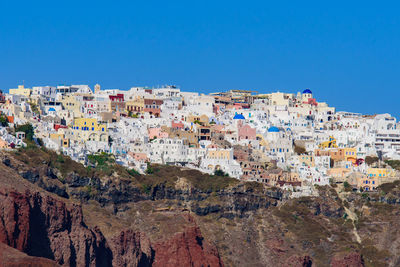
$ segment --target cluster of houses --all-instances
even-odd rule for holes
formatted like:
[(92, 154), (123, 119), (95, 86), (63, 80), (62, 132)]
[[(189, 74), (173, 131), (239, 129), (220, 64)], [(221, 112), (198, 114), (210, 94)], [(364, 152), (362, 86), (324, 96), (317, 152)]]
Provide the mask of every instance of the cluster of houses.
[[(46, 147), (60, 152), (84, 164), (88, 163), (88, 155), (99, 153), (112, 153), (120, 164), (144, 173), (148, 163), (170, 164), (196, 169), (209, 174), (225, 174), (238, 179), (258, 182), (302, 192), (312, 192), (314, 185), (324, 185), (334, 182), (346, 182), (355, 188), (367, 191), (375, 190), (381, 184), (398, 179), (398, 172), (385, 163), (385, 159), (400, 160), (400, 124), (390, 114), (368, 115), (345, 112), (336, 112), (335, 108), (315, 99), (311, 90), (307, 89), (296, 94), (278, 92), (266, 94), (245, 90), (233, 90), (206, 95), (193, 92), (185, 92), (174, 86), (163, 86), (158, 88), (134, 87), (129, 90), (109, 89), (103, 91), (98, 84), (92, 89), (88, 85), (21, 87), (0, 93), (0, 111), (8, 120), (8, 128), (28, 123), (34, 127), (35, 138), (40, 138)], [(0, 147), (23, 146), (24, 135), (11, 134), (5, 127), (0, 127)]]

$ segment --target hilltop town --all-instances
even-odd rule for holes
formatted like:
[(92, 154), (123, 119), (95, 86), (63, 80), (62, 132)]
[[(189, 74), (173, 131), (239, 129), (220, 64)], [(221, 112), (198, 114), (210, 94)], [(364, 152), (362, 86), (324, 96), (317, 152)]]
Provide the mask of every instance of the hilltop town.
[(36, 144), (65, 155), (89, 167), (101, 163), (96, 156), (104, 158), (111, 157), (119, 164), (138, 173), (151, 173), (151, 164), (175, 165), (219, 176), (229, 176), (245, 181), (254, 181), (290, 191), (293, 197), (316, 195), (315, 184), (320, 186), (342, 182), (347, 189), (357, 191), (375, 191), (379, 185), (399, 179), (400, 155), (400, 128), (395, 118), (389, 114), (367, 115), (338, 111), (324, 102), (318, 102), (309, 88), (296, 94), (277, 92), (266, 94), (245, 90), (233, 90), (205, 95), (194, 92), (185, 92), (174, 86), (165, 86), (158, 88), (134, 87), (129, 90), (109, 89), (103, 91), (97, 83), (92, 90), (88, 85), (19, 87), (0, 94), (1, 109), (0, 147), (9, 150)]

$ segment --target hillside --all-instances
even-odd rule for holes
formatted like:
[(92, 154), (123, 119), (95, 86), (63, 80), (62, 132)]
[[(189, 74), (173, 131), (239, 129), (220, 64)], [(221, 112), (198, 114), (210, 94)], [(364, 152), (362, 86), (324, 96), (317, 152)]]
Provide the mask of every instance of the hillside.
[[(148, 175), (141, 175), (118, 166), (110, 159), (102, 160), (90, 169), (46, 149), (31, 147), (14, 152), (2, 152), (0, 167), (0, 241), (17, 250), (24, 262), (32, 260), (38, 266), (62, 265), (67, 266), (304, 266), (398, 266), (400, 262), (400, 224), (398, 217), (400, 210), (400, 187), (399, 183), (383, 185), (377, 193), (362, 193), (346, 192), (342, 187), (319, 187), (319, 197), (289, 198), (288, 194), (276, 188), (269, 188), (257, 183), (243, 183), (228, 177), (204, 175), (196, 171), (167, 166), (153, 165)], [(30, 257), (48, 258), (40, 261)]]

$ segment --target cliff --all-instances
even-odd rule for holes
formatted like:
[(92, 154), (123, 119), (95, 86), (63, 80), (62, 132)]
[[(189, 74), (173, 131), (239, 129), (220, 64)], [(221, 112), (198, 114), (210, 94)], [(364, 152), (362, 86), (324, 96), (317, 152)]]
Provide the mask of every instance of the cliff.
[[(32, 193), (28, 191), (22, 193), (0, 189), (0, 242), (32, 256), (50, 259), (61, 265), (72, 266), (150, 266), (165, 266), (164, 261), (176, 266), (223, 266), (216, 248), (204, 241), (197, 226), (193, 226), (171, 238), (153, 245), (143, 233), (128, 230), (121, 232), (119, 236), (106, 240), (98, 228), (91, 229), (86, 226), (83, 220), (82, 210), (80, 206), (75, 204), (69, 205), (57, 199), (38, 192)], [(30, 258), (24, 257), (24, 261), (29, 262)], [(43, 266), (53, 266), (46, 265), (43, 259)], [(46, 264), (51, 264), (50, 260)]]
[(195, 171), (163, 166), (153, 166), (154, 173), (149, 175), (137, 175), (115, 165), (105, 173), (103, 169), (90, 169), (44, 150), (22, 150), (17, 153), (6, 153), (1, 156), (0, 171), (0, 241), (24, 254), (20, 257), (29, 262), (31, 256), (50, 260), (42, 264), (58, 264), (64, 266), (388, 266), (398, 266), (400, 262), (400, 224), (397, 219), (400, 213), (400, 184), (385, 185), (376, 193), (362, 193), (347, 192), (340, 186), (319, 188), (319, 196), (289, 199), (287, 193), (255, 183), (243, 183), (230, 178), (205, 175)]

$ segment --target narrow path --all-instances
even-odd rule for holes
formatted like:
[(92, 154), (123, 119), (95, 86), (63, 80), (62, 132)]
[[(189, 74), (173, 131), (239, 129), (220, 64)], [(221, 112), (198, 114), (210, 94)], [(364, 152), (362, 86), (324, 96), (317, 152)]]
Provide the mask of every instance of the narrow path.
[[(355, 223), (356, 220), (358, 220), (358, 218), (356, 213), (350, 209), (346, 207), (344, 207), (345, 211), (348, 216), (348, 218), (352, 221), (353, 227), (353, 233), (355, 237), (357, 242), (360, 244), (362, 242), (357, 230)], [(337, 193), (339, 198), (343, 201), (346, 199), (342, 196), (346, 194), (344, 192), (340, 192), (340, 189), (343, 189), (343, 186), (336, 186), (335, 189)]]

